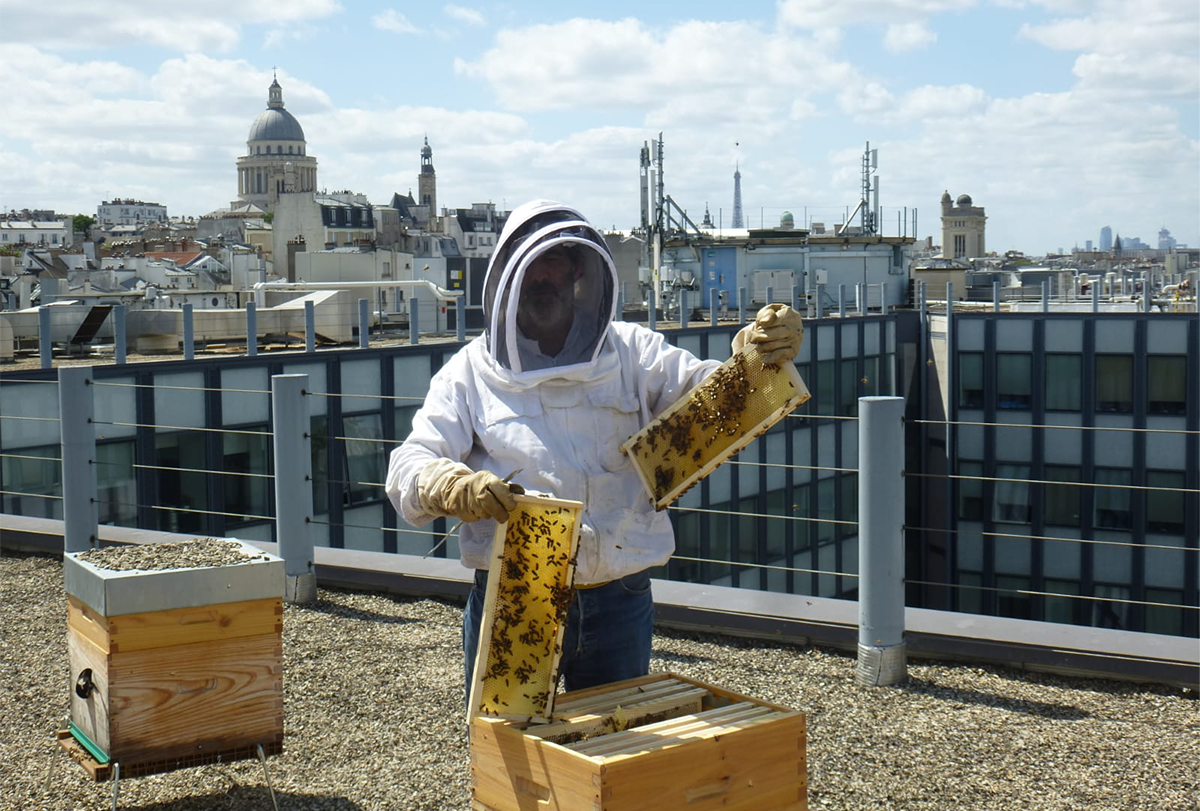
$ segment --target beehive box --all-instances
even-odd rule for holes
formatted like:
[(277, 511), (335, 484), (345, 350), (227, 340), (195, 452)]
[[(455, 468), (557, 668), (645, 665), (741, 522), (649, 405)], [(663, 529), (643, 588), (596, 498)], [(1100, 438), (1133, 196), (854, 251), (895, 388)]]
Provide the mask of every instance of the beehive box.
[(473, 721), (471, 732), (472, 799), (475, 811), (662, 811), (682, 808), (691, 811), (804, 811), (807, 807), (805, 715), (667, 672), (560, 695), (551, 724), (526, 725), (480, 715)]
[(793, 364), (765, 365), (754, 344), (748, 344), (703, 381), (677, 400), (653, 421), (623, 443), (620, 449), (629, 456), (656, 509), (662, 510), (733, 455), (811, 396)]
[(468, 710), (468, 722), (480, 712), (515, 721), (547, 721), (553, 708), (566, 615), (573, 597), (574, 568), (582, 503), (533, 495), (521, 495), (507, 521), (496, 528)]
[(283, 560), (238, 540), (199, 539), (190, 542), (92, 550), (63, 556), (68, 606), (68, 644), (71, 674), (69, 730), (59, 740), (98, 779), (105, 779), (110, 762), (119, 762), (125, 777), (256, 755), (259, 744), (267, 754), (281, 751), (283, 731), (282, 688), (282, 601), (284, 577)]

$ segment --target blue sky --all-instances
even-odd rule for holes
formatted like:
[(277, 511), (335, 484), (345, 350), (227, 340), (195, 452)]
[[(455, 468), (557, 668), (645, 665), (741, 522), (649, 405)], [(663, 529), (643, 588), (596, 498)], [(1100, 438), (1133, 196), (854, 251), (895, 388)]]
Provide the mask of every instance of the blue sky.
[(745, 211), (752, 224), (776, 225), (781, 211), (833, 225), (859, 200), (859, 158), (867, 140), (878, 150), (885, 234), (897, 231), (897, 211), (918, 209), (918, 234), (938, 240), (939, 197), (967, 193), (988, 211), (987, 247), (1041, 253), (1097, 240), (1102, 225), (1154, 244), (1163, 225), (1181, 242), (1200, 246), (1200, 4), (1192, 0), (895, 0), (562, 4), (531, 2), (432, 4), (299, 0), (283, 4), (62, 0), (52, 4), (0, 0), (0, 70), (7, 103), (0, 125), (0, 206), (92, 213), (103, 198), (134, 197), (164, 203), (172, 214), (198, 215), (228, 204), (237, 195), (234, 166), (276, 68), (287, 107), (303, 125), (323, 188), (362, 191), (377, 203), (415, 187), (423, 136), (433, 147), (440, 205), (458, 207), (489, 200), (508, 208), (535, 196), (575, 203), (600, 227), (631, 228), (638, 220), (638, 154), (643, 141), (664, 133), (666, 191), (693, 215), (730, 221), (735, 163), (741, 166)]

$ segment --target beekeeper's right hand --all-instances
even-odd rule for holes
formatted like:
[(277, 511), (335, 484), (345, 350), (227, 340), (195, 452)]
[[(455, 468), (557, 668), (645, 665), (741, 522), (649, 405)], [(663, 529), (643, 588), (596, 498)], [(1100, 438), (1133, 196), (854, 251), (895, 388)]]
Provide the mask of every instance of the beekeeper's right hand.
[(507, 483), (489, 471), (473, 471), (465, 465), (447, 460), (437, 460), (426, 466), (418, 476), (418, 495), (422, 507), (427, 513), (456, 517), (468, 523), (488, 518), (503, 522), (517, 505), (514, 496), (525, 492), (519, 484)]

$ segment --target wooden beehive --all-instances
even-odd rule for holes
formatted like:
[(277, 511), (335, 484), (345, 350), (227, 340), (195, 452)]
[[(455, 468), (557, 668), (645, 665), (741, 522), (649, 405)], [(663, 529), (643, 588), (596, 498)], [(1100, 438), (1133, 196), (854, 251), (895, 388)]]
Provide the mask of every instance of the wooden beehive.
[(225, 565), (148, 571), (101, 569), (72, 552), (64, 556), (68, 609), (68, 644), (71, 673), (70, 728), (59, 736), (60, 742), (99, 780), (107, 777), (110, 763), (120, 763), (122, 776), (131, 776), (256, 755), (260, 744), (268, 755), (281, 751), (283, 734), (282, 633), (283, 560), (241, 542), (234, 542), (247, 556), (244, 561)]
[(681, 397), (649, 424), (622, 444), (620, 449), (629, 456), (656, 509), (664, 509), (690, 488), (811, 396), (793, 364), (765, 365), (754, 344), (748, 344), (699, 384)]
[(804, 811), (807, 807), (805, 715), (670, 673), (663, 673), (560, 695), (551, 724), (525, 725), (485, 716), (475, 718), (471, 731), (472, 799), (475, 811), (664, 811), (671, 808), (698, 811)]
[(574, 564), (580, 528), (581, 502), (521, 494), (516, 497), (517, 505), (505, 523), (497, 525), (468, 709), (468, 722), (479, 712), (512, 720), (547, 721), (554, 704), (565, 619), (573, 594)]

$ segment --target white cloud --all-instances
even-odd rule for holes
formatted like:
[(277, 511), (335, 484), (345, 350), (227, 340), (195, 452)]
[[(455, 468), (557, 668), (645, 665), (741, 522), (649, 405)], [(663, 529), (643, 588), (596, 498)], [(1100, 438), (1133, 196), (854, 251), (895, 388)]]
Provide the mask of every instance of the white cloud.
[(378, 29), (400, 34), (414, 34), (419, 33), (419, 29), (409, 21), (405, 15), (393, 9), (388, 9), (372, 18), (372, 25)]
[(449, 16), (459, 21), (470, 25), (481, 26), (486, 24), (484, 16), (480, 11), (452, 4), (449, 4), (444, 7), (444, 12)]
[(772, 113), (784, 118), (793, 99), (852, 80), (856, 74), (851, 64), (831, 56), (840, 39), (836, 36), (769, 32), (749, 22), (685, 22), (659, 32), (634, 19), (615, 21), (575, 19), (560, 23), (499, 30), (491, 48), (474, 61), (457, 59), (454, 67), (459, 74), (489, 82), (503, 105), (515, 110), (636, 109), (647, 110), (648, 122), (665, 118), (663, 110), (672, 109), (690, 120), (736, 115), (758, 123), (757, 113)]
[(856, 0), (850, 3), (832, 3), (825, 0), (782, 0), (778, 5), (778, 18), (780, 23), (790, 27), (816, 29), (866, 23), (905, 23), (915, 17), (926, 18), (935, 14), (966, 10), (976, 5), (976, 0)]
[(18, 42), (39, 46), (82, 48), (126, 47), (131, 43), (145, 43), (175, 51), (227, 52), (239, 44), (242, 26), (254, 24), (281, 25), (331, 16), (342, 10), (337, 0), (293, 0), (280, 4), (249, 4), (235, 0), (207, 0), (203, 3), (165, 3), (158, 0), (125, 0), (118, 11), (108, 4), (82, 0), (58, 0), (38, 5), (35, 12), (21, 0), (0, 0), (1, 36), (5, 42)]
[(883, 42), (885, 49), (891, 53), (905, 53), (924, 49), (936, 42), (937, 34), (929, 29), (922, 22), (910, 22), (889, 25), (886, 31)]

